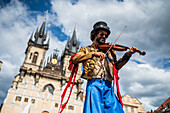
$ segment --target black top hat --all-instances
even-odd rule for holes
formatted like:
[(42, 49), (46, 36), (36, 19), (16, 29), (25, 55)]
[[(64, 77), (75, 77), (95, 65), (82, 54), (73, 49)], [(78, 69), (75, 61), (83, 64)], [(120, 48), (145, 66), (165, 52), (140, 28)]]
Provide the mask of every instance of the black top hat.
[(109, 36), (110, 32), (110, 29), (107, 25), (107, 23), (103, 21), (98, 21), (100, 22), (95, 23), (93, 27), (93, 30), (91, 32), (91, 40), (93, 41), (95, 37), (94, 34), (100, 30), (105, 30)]

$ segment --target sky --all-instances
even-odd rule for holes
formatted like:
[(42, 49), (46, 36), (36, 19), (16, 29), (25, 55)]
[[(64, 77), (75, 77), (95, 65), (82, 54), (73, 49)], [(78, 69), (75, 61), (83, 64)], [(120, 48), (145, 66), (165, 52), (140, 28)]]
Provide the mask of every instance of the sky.
[[(0, 0), (0, 59), (3, 63), (0, 73), (0, 102), (1, 104), (6, 96), (8, 90), (11, 86), (14, 78), (19, 72), (20, 65), (22, 66), (25, 56), (25, 52), (27, 45), (27, 43), (32, 33), (42, 25), (44, 19), (46, 18), (46, 30), (48, 30), (48, 38), (50, 38), (50, 47), (46, 54), (46, 57), (50, 56), (57, 47), (60, 50), (59, 55), (61, 55), (68, 38), (66, 37), (71, 36), (75, 27), (77, 30), (77, 36), (81, 46), (86, 46), (92, 43), (89, 34), (94, 23), (101, 20), (106, 22), (111, 29), (111, 33), (107, 41), (108, 42), (113, 43), (125, 26), (128, 26), (116, 43), (128, 46), (134, 46), (142, 51), (146, 51), (146, 56), (139, 56), (138, 52), (133, 55), (128, 63), (119, 71), (120, 80), (120, 89), (122, 95), (129, 94), (134, 98), (136, 97), (142, 104), (146, 111), (155, 110), (165, 101), (170, 97), (170, 87), (169, 83), (170, 77), (170, 50), (169, 46), (170, 40), (170, 17), (169, 8), (170, 0), (126, 0), (122, 1), (112, 0)], [(117, 52), (118, 60), (126, 52)], [(141, 58), (141, 62), (138, 61), (139, 57)], [(48, 15), (45, 14), (48, 9)]]

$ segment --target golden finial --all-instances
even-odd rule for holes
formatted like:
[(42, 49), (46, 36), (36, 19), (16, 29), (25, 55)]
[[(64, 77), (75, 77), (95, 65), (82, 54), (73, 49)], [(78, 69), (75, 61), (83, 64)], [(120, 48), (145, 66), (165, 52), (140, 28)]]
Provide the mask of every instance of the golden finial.
[(46, 14), (48, 14), (48, 10), (47, 9)]
[(44, 21), (46, 21), (47, 16), (48, 12), (48, 9), (45, 14), (46, 14), (45, 17)]

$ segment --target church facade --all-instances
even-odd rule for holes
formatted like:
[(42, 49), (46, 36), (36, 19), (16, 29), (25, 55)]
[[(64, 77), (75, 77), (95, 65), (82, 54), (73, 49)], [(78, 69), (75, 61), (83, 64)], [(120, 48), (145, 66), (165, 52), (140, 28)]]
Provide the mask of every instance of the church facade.
[[(45, 19), (39, 30), (37, 27), (36, 33), (32, 34), (28, 42), (28, 45), (25, 52), (25, 59), (22, 66), (20, 67), (19, 74), (14, 77), (13, 83), (11, 87), (8, 91), (7, 95), (2, 105), (0, 113), (21, 113), (26, 110), (30, 113), (58, 113), (59, 107), (60, 105), (61, 95), (65, 87), (68, 82), (69, 78), (71, 72), (68, 69), (69, 62), (70, 56), (78, 51), (79, 47), (79, 43), (76, 36), (76, 28), (74, 31), (71, 39), (69, 38), (66, 45), (60, 60), (58, 58), (58, 54), (56, 53), (52, 54), (46, 61), (45, 56), (46, 52), (49, 48), (49, 44), (50, 38), (47, 39), (47, 31), (45, 31), (45, 26), (46, 22)], [(81, 88), (82, 82), (80, 78), (81, 72), (81, 65), (80, 65), (78, 71), (75, 83), (73, 89), (71, 97), (66, 107), (62, 113), (81, 113), (83, 109), (83, 89)], [(66, 94), (64, 103), (68, 97), (69, 91)]]

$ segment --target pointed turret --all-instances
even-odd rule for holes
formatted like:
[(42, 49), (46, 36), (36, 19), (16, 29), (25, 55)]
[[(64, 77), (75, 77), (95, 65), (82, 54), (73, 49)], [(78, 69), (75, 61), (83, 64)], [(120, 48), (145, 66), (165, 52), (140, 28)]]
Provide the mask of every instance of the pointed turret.
[(35, 40), (35, 44), (36, 43), (40, 45), (43, 45), (46, 40), (47, 34), (47, 30), (45, 34), (45, 26), (46, 22), (45, 19), (39, 31), (38, 32), (38, 27), (37, 29), (34, 36)]
[(68, 39), (66, 44), (65, 49), (68, 49), (69, 51), (70, 41), (70, 37), (68, 35)]
[(76, 30), (75, 28), (74, 31), (69, 45), (69, 51), (73, 53), (77, 53), (79, 46), (79, 42), (77, 41)]
[(79, 38), (77, 42), (78, 42), (77, 44), (77, 48), (79, 48), (79, 40)]
[[(68, 77), (69, 79), (70, 75), (70, 71), (68, 69), (68, 62), (71, 56), (72, 55), (77, 53), (79, 48), (79, 43), (78, 39), (76, 35), (76, 29), (74, 29), (71, 39), (70, 38), (69, 36), (66, 44), (65, 49), (61, 56), (60, 64), (62, 71), (62, 76)], [(79, 67), (78, 67), (80, 71), (78, 71), (77, 76), (79, 77), (76, 77), (76, 81), (78, 81), (80, 79), (81, 74), (81, 70), (82, 66), (80, 64)], [(78, 82), (77, 83), (77, 84), (81, 84)], [(78, 88), (78, 85), (77, 86)]]
[[(49, 46), (49, 43), (50, 39), (49, 37), (47, 41), (46, 42), (47, 36), (47, 30), (45, 33), (45, 27), (46, 21), (44, 20), (39, 30), (38, 29), (37, 27), (35, 34), (33, 32), (31, 35), (29, 40), (28, 45), (32, 45), (38, 47), (43, 48), (47, 50), (48, 50)], [(34, 36), (34, 40), (33, 38)], [(27, 50), (26, 51), (27, 53)]]
[(33, 41), (33, 33), (32, 33), (29, 40), (32, 41)]
[(50, 38), (49, 36), (47, 43), (48, 46), (50, 42)]
[(34, 33), (35, 42), (37, 42), (38, 38), (37, 38), (39, 35), (38, 29), (37, 27), (35, 34)]
[(39, 31), (39, 36), (42, 37), (43, 37), (43, 36), (45, 32), (45, 24), (46, 20), (45, 19)]

